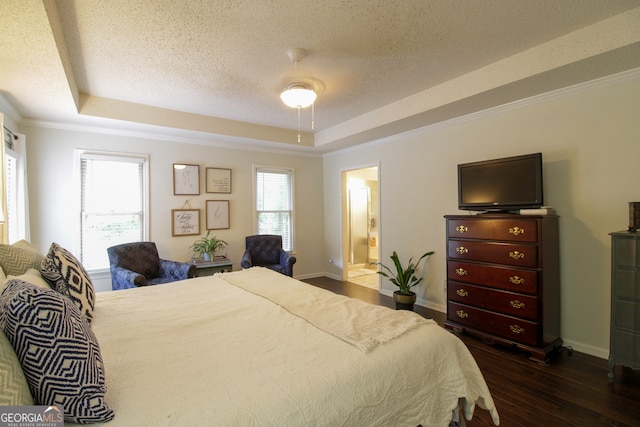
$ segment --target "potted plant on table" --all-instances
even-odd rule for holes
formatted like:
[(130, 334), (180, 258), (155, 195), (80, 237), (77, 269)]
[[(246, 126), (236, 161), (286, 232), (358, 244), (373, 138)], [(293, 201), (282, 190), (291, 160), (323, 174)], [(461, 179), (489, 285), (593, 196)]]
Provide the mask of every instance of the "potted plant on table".
[(413, 306), (416, 300), (416, 294), (410, 289), (418, 284), (424, 279), (415, 276), (416, 270), (423, 259), (433, 254), (434, 251), (425, 252), (414, 265), (413, 261), (413, 257), (410, 258), (407, 267), (403, 267), (395, 250), (390, 257), (394, 264), (395, 272), (380, 262), (372, 263), (372, 264), (382, 266), (387, 272), (381, 270), (376, 272), (387, 278), (400, 289), (394, 291), (393, 297), (396, 304), (396, 309), (413, 310)]
[(225, 241), (214, 236), (210, 236), (211, 230), (207, 230), (207, 233), (201, 238), (195, 241), (189, 248), (194, 251), (194, 259), (201, 259), (206, 262), (213, 260), (216, 252), (224, 249), (228, 243)]

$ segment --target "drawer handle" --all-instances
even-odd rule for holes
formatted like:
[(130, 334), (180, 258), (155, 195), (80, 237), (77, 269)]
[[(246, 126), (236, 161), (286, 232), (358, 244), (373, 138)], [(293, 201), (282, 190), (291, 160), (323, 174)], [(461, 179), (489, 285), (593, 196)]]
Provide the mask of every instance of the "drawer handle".
[(456, 231), (458, 231), (460, 233), (464, 233), (468, 231), (468, 227), (463, 225), (460, 225), (456, 227)]
[(457, 289), (456, 292), (459, 296), (464, 297), (468, 296), (468, 292), (466, 290), (462, 289)]
[(524, 328), (523, 328), (518, 325), (510, 325), (510, 328), (513, 333), (517, 334), (521, 334), (525, 332)]
[(517, 236), (525, 233), (525, 229), (518, 227), (512, 227), (514, 228), (509, 228), (509, 233), (515, 235), (513, 236)]
[(525, 280), (524, 278), (520, 278), (520, 277), (516, 275), (517, 276), (510, 276), (509, 278), (509, 282), (517, 285), (524, 284)]
[(467, 318), (469, 316), (466, 312), (462, 310), (458, 310), (456, 313), (458, 317), (463, 318)]
[(468, 253), (468, 249), (462, 246), (456, 248), (456, 252), (460, 254), (464, 254)]
[(514, 259), (517, 260), (523, 259), (525, 258), (525, 254), (518, 251), (514, 251), (509, 253), (509, 257)]
[(457, 269), (456, 270), (456, 274), (460, 275), (458, 276), (463, 276), (467, 275), (467, 271), (463, 268), (459, 268)]
[(511, 299), (510, 304), (513, 308), (519, 309), (523, 309), (525, 305), (525, 304), (517, 300), (512, 300)]

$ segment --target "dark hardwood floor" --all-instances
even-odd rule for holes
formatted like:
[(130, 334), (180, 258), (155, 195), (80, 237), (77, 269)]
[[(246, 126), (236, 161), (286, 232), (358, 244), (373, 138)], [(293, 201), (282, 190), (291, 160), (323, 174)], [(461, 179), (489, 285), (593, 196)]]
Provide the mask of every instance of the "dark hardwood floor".
[[(502, 346), (491, 346), (474, 337), (463, 335), (459, 336), (475, 358), (486, 380), (501, 418), (500, 426), (640, 426), (640, 372), (617, 366), (615, 383), (610, 383), (607, 378), (608, 368), (606, 360), (566, 349), (554, 354), (549, 366), (543, 366), (529, 360), (526, 353)], [(324, 277), (303, 280), (307, 283), (374, 304), (393, 307), (393, 300), (371, 289), (348, 282), (344, 282)], [(489, 413), (477, 407), (473, 419), (466, 424), (470, 427), (493, 425)], [(445, 318), (445, 314), (416, 305), (415, 311), (422, 316), (435, 319), (441, 326)]]

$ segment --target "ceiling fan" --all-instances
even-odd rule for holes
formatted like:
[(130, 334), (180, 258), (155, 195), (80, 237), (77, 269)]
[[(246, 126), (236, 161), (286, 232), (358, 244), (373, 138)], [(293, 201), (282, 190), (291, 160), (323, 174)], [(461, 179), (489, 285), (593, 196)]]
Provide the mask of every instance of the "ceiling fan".
[(299, 63), (306, 55), (306, 51), (301, 48), (292, 48), (287, 51), (288, 58), (293, 62), (295, 67), (294, 71), (287, 73), (283, 78), (278, 89), (282, 101), (289, 107), (297, 109), (298, 115), (298, 142), (301, 142), (300, 129), (300, 110), (304, 108), (312, 107), (312, 119), (311, 128), (314, 129), (315, 125), (314, 117), (315, 111), (315, 101), (318, 94), (323, 92), (325, 88), (324, 83), (315, 77), (309, 72), (299, 68)]

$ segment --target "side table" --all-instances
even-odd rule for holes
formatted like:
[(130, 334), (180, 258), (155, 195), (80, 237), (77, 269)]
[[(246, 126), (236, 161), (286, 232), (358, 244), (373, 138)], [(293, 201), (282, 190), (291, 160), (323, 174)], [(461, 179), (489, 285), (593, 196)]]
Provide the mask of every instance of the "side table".
[(196, 277), (210, 276), (218, 272), (228, 272), (232, 271), (233, 264), (228, 258), (223, 260), (217, 260), (209, 262), (203, 262), (195, 263), (196, 267)]

